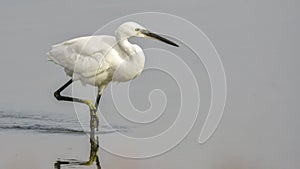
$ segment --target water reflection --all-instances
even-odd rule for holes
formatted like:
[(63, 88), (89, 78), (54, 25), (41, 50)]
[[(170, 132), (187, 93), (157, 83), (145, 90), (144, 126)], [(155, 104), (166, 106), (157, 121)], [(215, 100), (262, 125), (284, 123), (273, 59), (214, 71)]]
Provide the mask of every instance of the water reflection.
[[(83, 161), (75, 159), (57, 160), (54, 164), (54, 168), (57, 169), (61, 169), (62, 166), (67, 166), (71, 167), (80, 166), (90, 166), (94, 165), (98, 168), (96, 169), (101, 169), (98, 153), (99, 147), (99, 138), (97, 137), (95, 137), (95, 132), (91, 132), (90, 135), (90, 151), (89, 160), (87, 161)], [(94, 131), (93, 129), (92, 131)]]
[(87, 161), (81, 161), (76, 159), (58, 160), (55, 162), (54, 167), (56, 169), (61, 169), (61, 167), (65, 165), (66, 166), (90, 166), (94, 164), (96, 165), (97, 169), (101, 169), (98, 153), (99, 147), (99, 143), (98, 136), (96, 139), (94, 134), (91, 134), (90, 141), (90, 151), (89, 160)]

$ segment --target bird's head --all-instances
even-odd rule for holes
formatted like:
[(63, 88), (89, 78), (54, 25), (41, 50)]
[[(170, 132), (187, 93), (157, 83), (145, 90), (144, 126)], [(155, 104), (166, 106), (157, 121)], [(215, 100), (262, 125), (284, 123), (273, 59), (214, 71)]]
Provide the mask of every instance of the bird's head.
[(171, 41), (157, 34), (151, 32), (144, 27), (137, 23), (133, 22), (126, 22), (119, 26), (119, 27), (116, 31), (116, 36), (119, 37), (123, 37), (119, 39), (123, 39), (125, 38), (127, 39), (131, 37), (136, 37), (149, 38), (161, 41), (173, 46), (179, 47), (178, 45)]

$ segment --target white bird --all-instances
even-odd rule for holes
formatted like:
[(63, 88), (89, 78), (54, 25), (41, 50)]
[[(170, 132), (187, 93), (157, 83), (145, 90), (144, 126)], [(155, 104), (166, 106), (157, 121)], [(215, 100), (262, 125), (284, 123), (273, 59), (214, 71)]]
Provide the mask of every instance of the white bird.
[[(115, 32), (115, 36), (102, 35), (82, 37), (69, 40), (52, 46), (51, 50), (47, 53), (49, 62), (51, 61), (63, 67), (68, 76), (72, 77), (67, 83), (57, 90), (54, 94), (57, 100), (76, 102), (87, 104), (89, 106), (91, 114), (91, 129), (98, 128), (98, 123), (97, 108), (103, 91), (111, 81), (123, 82), (131, 80), (140, 75), (144, 67), (145, 57), (141, 47), (131, 43), (127, 40), (132, 37), (153, 38), (174, 46), (178, 47), (178, 45), (160, 36), (149, 31), (142, 26), (134, 22), (126, 22), (119, 26)], [(98, 87), (98, 93), (95, 104), (91, 101), (60, 95), (61, 92), (74, 81), (79, 80), (84, 84), (87, 84)]]

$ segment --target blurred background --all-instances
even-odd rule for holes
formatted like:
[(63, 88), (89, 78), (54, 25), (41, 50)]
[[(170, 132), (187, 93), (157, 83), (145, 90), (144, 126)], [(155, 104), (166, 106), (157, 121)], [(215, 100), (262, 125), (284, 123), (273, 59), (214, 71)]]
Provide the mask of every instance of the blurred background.
[[(299, 66), (300, 62), (299, 53), (299, 2), (291, 0), (240, 0), (160, 1), (156, 0), (146, 1), (90, 1), (70, 0), (60, 1), (56, 0), (47, 2), (29, 0), (25, 1), (0, 1), (0, 16), (1, 20), (0, 35), (0, 46), (1, 50), (0, 65), (1, 86), (0, 91), (0, 105), (3, 121), (7, 115), (26, 116), (26, 113), (49, 117), (51, 113), (57, 114), (61, 113), (75, 119), (74, 108), (72, 104), (61, 104), (54, 99), (53, 92), (68, 79), (61, 68), (47, 61), (46, 54), (49, 50), (51, 45), (69, 39), (80, 36), (90, 35), (107, 23), (122, 16), (139, 12), (159, 12), (168, 13), (182, 17), (193, 23), (207, 35), (214, 45), (219, 53), (225, 69), (228, 91), (226, 107), (223, 118), (217, 130), (211, 139), (203, 145), (197, 143), (197, 139), (203, 123), (205, 115), (199, 116), (191, 133), (180, 144), (170, 151), (157, 157), (138, 160), (119, 157), (104, 151), (100, 153), (103, 168), (201, 168), (214, 169), (229, 168), (233, 169), (256, 168), (269, 168), (275, 169), (284, 168), (295, 169), (300, 168), (299, 158), (300, 154), (300, 136), (297, 132), (300, 126), (299, 103)], [(55, 140), (55, 145), (49, 154), (54, 154), (45, 164), (33, 165), (30, 161), (39, 156), (39, 152), (34, 150), (54, 143), (48, 140), (54, 137), (50, 135), (32, 136), (23, 133), (19, 136), (25, 139), (10, 135), (1, 134), (0, 166), (7, 168), (22, 168), (17, 165), (19, 159), (23, 168), (51, 168), (57, 154), (62, 154), (54, 149), (64, 142), (62, 138)], [(67, 147), (67, 152), (72, 154), (87, 151), (82, 156), (88, 153), (88, 144), (79, 149), (74, 135), (72, 139), (72, 146)], [(22, 144), (28, 146), (23, 150), (10, 148), (8, 146)], [(102, 103), (109, 103), (112, 99), (103, 97)], [(15, 119), (10, 119), (12, 124)], [(54, 125), (62, 125), (58, 122)], [(55, 136), (64, 138), (65, 136)]]

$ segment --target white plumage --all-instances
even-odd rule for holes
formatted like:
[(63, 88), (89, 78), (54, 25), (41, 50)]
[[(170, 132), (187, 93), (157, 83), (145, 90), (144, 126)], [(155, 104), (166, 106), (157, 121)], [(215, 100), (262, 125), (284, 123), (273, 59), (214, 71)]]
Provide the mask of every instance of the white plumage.
[(79, 80), (84, 84), (90, 84), (99, 88), (99, 94), (101, 94), (106, 86), (112, 81), (117, 81), (122, 82), (131, 80), (140, 74), (144, 68), (145, 58), (143, 51), (137, 44), (131, 44), (128, 40), (129, 38), (134, 36), (139, 37), (151, 37), (165, 42), (172, 45), (177, 46), (176, 44), (162, 37), (148, 31), (145, 28), (138, 24), (133, 22), (126, 22), (119, 27), (115, 32), (115, 36), (101, 35), (76, 38), (52, 46), (51, 50), (47, 53), (49, 60), (63, 67), (67, 75), (72, 77), (74, 81)]

